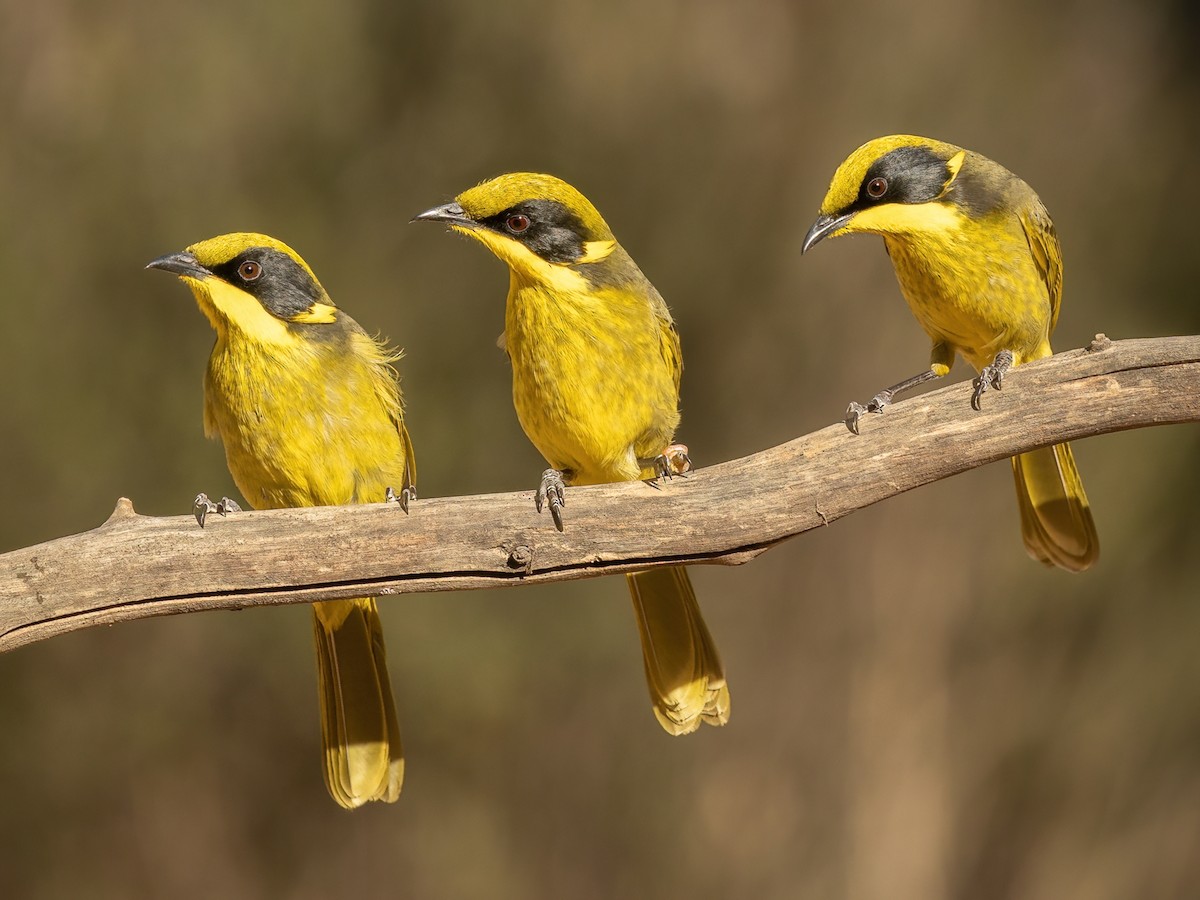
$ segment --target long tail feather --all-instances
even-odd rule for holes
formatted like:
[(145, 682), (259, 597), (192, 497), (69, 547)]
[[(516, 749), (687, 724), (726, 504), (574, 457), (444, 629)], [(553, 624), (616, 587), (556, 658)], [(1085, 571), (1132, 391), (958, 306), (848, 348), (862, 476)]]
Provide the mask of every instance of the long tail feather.
[(403, 780), (404, 764), (397, 717), (386, 665), (386, 654), (380, 620), (374, 598), (314, 603), (314, 630), (317, 656), (325, 783), (332, 797), (345, 808), (355, 808), (371, 800), (394, 802), (399, 796)]
[(1099, 543), (1089, 504), (1069, 444), (1060, 444), (1016, 456), (1012, 461), (1020, 510), (1024, 543), (1030, 555), (1049, 565), (1054, 565), (1073, 572), (1083, 571), (1095, 563), (1099, 555)]
[(666, 731), (674, 735), (691, 733), (702, 723), (721, 726), (729, 720), (730, 698), (723, 667), (714, 642), (704, 622), (686, 570), (682, 567), (663, 567), (627, 575), (642, 644), (647, 682), (655, 715)]

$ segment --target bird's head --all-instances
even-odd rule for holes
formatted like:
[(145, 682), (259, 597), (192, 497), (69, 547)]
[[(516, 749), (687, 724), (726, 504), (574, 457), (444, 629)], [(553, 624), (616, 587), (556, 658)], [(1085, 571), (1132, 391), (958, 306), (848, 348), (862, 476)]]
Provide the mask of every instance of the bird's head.
[(413, 220), (440, 222), (483, 243), (516, 273), (536, 280), (553, 281), (568, 267), (599, 262), (609, 257), (617, 245), (610, 229), (595, 207), (576, 189), (558, 178), (544, 174), (512, 173), (489, 180), (460, 194), (454, 202), (419, 213)]
[(176, 274), (189, 286), (202, 310), (219, 334), (225, 334), (231, 327), (267, 343), (287, 341), (291, 327), (335, 323), (338, 311), (310, 268), (298, 254), (284, 243), (268, 236), (254, 233), (231, 233), (190, 245), (185, 251), (162, 256), (146, 266)]
[(893, 135), (872, 140), (855, 150), (836, 170), (817, 219), (808, 232), (802, 246), (803, 253), (825, 238), (854, 233), (870, 233), (898, 236), (938, 233), (957, 226), (963, 211), (974, 215), (982, 211), (978, 192), (962, 190), (971, 173), (962, 171), (968, 159), (967, 151), (947, 143), (910, 135)]

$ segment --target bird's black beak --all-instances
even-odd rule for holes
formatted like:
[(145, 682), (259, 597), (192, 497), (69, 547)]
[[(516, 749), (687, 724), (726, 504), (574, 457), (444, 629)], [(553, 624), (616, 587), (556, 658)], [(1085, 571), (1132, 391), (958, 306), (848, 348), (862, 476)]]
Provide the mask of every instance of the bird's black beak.
[(820, 215), (810, 228), (803, 242), (801, 249), (802, 254), (818, 243), (833, 232), (847, 224), (853, 216), (853, 213), (838, 215)]
[(449, 225), (457, 225), (465, 227), (473, 227), (478, 224), (467, 215), (459, 203), (452, 202), (447, 204), (429, 209), (413, 217), (410, 222), (426, 221), (443, 222)]
[(146, 265), (146, 269), (158, 269), (178, 275), (200, 280), (212, 274), (199, 263), (192, 254), (185, 252), (180, 252), (163, 256), (152, 261)]

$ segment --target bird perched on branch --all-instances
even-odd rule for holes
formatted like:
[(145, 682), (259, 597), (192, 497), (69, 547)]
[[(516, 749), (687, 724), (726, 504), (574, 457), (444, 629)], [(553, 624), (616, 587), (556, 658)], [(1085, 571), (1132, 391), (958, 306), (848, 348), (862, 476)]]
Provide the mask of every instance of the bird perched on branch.
[[(421, 213), (415, 220), (441, 222), (485, 245), (511, 270), (503, 342), (512, 365), (514, 406), (524, 431), (552, 468), (544, 473), (537, 495), (538, 510), (546, 503), (561, 531), (565, 484), (584, 485), (670, 476), (687, 469), (686, 448), (670, 443), (679, 420), (678, 401), (682, 366), (678, 334), (665, 302), (613, 235), (594, 206), (574, 188), (553, 176), (522, 173), (503, 175), (460, 194), (454, 202)], [(720, 725), (728, 720), (730, 703), (723, 668), (684, 567), (666, 567), (627, 575), (643, 649), (645, 671), (656, 718), (671, 735), (689, 733), (704, 723)]]
[[(971, 404), (977, 409), (988, 387), (999, 389), (1008, 368), (1051, 355), (1050, 337), (1059, 314), (1062, 291), (1061, 248), (1049, 215), (1036, 193), (1020, 178), (984, 156), (943, 142), (910, 135), (894, 135), (870, 141), (853, 152), (836, 170), (818, 217), (803, 242), (802, 253), (825, 238), (857, 233), (881, 234), (909, 307), (933, 342), (930, 369), (879, 392), (866, 406), (851, 402), (845, 422), (856, 435), (863, 412), (881, 413), (897, 394), (948, 373), (958, 353), (978, 371)], [(1032, 557), (1070, 571), (1083, 571), (1098, 560), (1099, 544), (1089, 504), (1068, 443), (1024, 453), (1012, 459), (1025, 546)]]
[[(147, 266), (176, 274), (189, 288), (217, 335), (205, 374), (205, 433), (222, 441), (230, 473), (246, 500), (257, 509), (378, 502), (395, 495), (405, 509), (415, 494), (415, 459), (403, 420), (400, 389), (392, 365), (400, 356), (372, 338), (332, 301), (309, 266), (288, 245), (262, 234), (238, 233), (213, 238), (153, 261)], [(342, 807), (355, 808), (370, 800), (396, 801), (401, 789), (404, 763), (380, 620), (374, 597), (315, 603), (314, 613), (325, 779), (330, 794)]]

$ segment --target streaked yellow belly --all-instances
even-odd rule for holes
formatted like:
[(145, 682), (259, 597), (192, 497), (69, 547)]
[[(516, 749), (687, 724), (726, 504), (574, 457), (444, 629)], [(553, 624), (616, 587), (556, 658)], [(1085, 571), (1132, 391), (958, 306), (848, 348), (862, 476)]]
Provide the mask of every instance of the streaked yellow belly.
[(601, 293), (564, 295), (533, 285), (514, 283), (509, 296), (506, 315), (506, 345), (513, 368), (513, 397), (519, 421), (531, 441), (554, 468), (572, 470), (576, 484), (636, 479), (643, 473), (635, 460), (662, 453), (678, 422), (677, 398), (673, 377), (662, 356), (657, 323), (649, 304)]
[(1047, 344), (1051, 308), (1047, 288), (1040, 278), (1026, 248), (999, 247), (990, 252), (961, 233), (953, 239), (930, 241), (886, 239), (901, 289), (912, 312), (932, 340), (950, 345), (978, 370), (991, 362), (1001, 349), (1012, 350), (1018, 362), (1042, 355), (1040, 349)]

